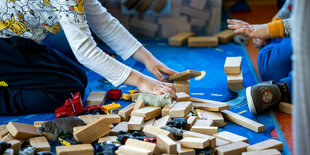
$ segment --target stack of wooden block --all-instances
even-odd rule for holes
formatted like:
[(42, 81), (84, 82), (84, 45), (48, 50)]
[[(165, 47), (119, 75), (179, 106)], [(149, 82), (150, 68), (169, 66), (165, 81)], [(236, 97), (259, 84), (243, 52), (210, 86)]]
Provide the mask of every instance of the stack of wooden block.
[(232, 90), (236, 89), (239, 90), (243, 89), (243, 73), (241, 69), (242, 61), (242, 57), (227, 57), (225, 63), (224, 67), (224, 71), (227, 75), (227, 85), (228, 89)]

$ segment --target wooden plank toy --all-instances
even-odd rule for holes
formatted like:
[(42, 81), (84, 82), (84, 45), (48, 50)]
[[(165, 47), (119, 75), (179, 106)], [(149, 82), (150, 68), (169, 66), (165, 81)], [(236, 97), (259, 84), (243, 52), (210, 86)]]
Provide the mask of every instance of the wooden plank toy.
[(133, 111), (137, 110), (141, 108), (145, 107), (144, 101), (142, 100), (140, 100), (136, 102), (134, 106)]
[(196, 153), (195, 154), (195, 149), (188, 148), (182, 147), (180, 141), (176, 141), (177, 145), (177, 149), (178, 155), (195, 155)]
[(36, 128), (40, 128), (45, 121), (36, 121), (35, 120), (34, 125)]
[(201, 138), (187, 137), (185, 138), (183, 138), (180, 142), (181, 146), (183, 147), (197, 149), (203, 149), (208, 146), (210, 145), (210, 143), (208, 139)]
[(123, 131), (128, 132), (128, 122), (120, 122), (120, 123), (115, 126), (115, 127), (111, 129), (111, 131), (109, 135), (115, 136), (117, 133), (118, 132), (122, 130), (125, 130)]
[(147, 121), (143, 124), (143, 128), (147, 125), (153, 126), (154, 123), (156, 119), (154, 118), (152, 119)]
[(19, 148), (20, 150), (21, 148), (22, 142), (18, 140), (12, 140), (7, 142), (10, 144), (11, 144), (11, 149), (13, 149), (15, 153), (17, 153)]
[(292, 115), (292, 104), (284, 102), (280, 102), (279, 107), (279, 111), (283, 112), (284, 113)]
[(155, 107), (147, 106), (131, 112), (131, 116), (137, 116), (144, 117), (145, 122), (146, 121), (157, 117), (161, 115), (161, 108), (159, 107)]
[(171, 139), (171, 138), (166, 135), (158, 135), (156, 141), (157, 141), (157, 145), (163, 154), (164, 153), (173, 154), (177, 154), (177, 143)]
[(118, 114), (121, 118), (121, 121), (128, 121), (130, 117), (130, 113), (131, 113), (134, 107), (135, 103), (133, 103), (129, 105), (119, 111)]
[(148, 150), (152, 152), (156, 155), (160, 155), (161, 153), (160, 149), (158, 148), (156, 144), (152, 143), (139, 140), (129, 138), (126, 142), (125, 145), (128, 146), (136, 147), (141, 148)]
[(181, 12), (184, 14), (188, 15), (192, 17), (203, 18), (201, 19), (207, 20), (210, 16), (210, 15), (209, 11), (206, 11), (193, 8), (183, 5), (185, 6), (182, 6)]
[(172, 102), (174, 103), (166, 105), (162, 110), (162, 117), (169, 115), (169, 112), (172, 107), (178, 102), (174, 101)]
[(141, 93), (134, 93), (133, 95), (132, 93), (131, 100), (132, 102), (136, 102), (137, 99), (140, 94), (143, 94)]
[(210, 135), (214, 135), (212, 134), (218, 133), (218, 127), (206, 126), (194, 126), (196, 125), (192, 126), (191, 131), (200, 133)]
[(75, 139), (85, 144), (86, 143), (90, 143), (106, 135), (110, 132), (110, 128), (105, 118), (102, 118), (92, 123), (87, 125), (87, 126), (81, 128), (75, 127), (73, 129), (73, 135)]
[(244, 142), (236, 142), (234, 143), (233, 143), (222, 146), (216, 148), (217, 155), (226, 155), (237, 154), (241, 154), (242, 152), (246, 152), (247, 145), (248, 146), (250, 145)]
[(242, 57), (227, 57), (225, 63), (224, 68), (224, 72), (227, 74), (237, 74), (237, 75), (241, 73)]
[(214, 122), (212, 120), (198, 119), (193, 126), (203, 126), (208, 127), (213, 126)]
[(104, 104), (106, 99), (106, 92), (102, 91), (91, 91), (88, 97), (86, 102), (86, 106), (98, 105), (99, 104)]
[(153, 152), (149, 150), (142, 148), (130, 146), (129, 146), (124, 145), (120, 146), (116, 152), (117, 155), (128, 155), (128, 153), (136, 155), (153, 155)]
[(171, 119), (169, 115), (165, 116), (159, 119), (155, 120), (155, 123), (154, 121), (153, 126), (159, 127), (159, 128), (163, 126), (166, 126), (167, 122), (170, 121), (171, 121)]
[(247, 147), (247, 151), (257, 151), (269, 149), (276, 149), (280, 151), (282, 151), (283, 147), (283, 143), (281, 141), (273, 140), (275, 139), (271, 139), (258, 143), (252, 145)]
[(178, 99), (177, 101), (180, 102), (186, 101), (190, 101), (190, 97), (187, 93), (183, 92), (177, 92), (176, 95)]
[(227, 104), (226, 105), (222, 104), (216, 104), (202, 103), (192, 102), (193, 107), (197, 109), (203, 109), (208, 111), (212, 111), (216, 112), (228, 109), (231, 107)]
[(23, 139), (19, 139), (14, 137), (9, 133), (3, 137), (0, 141), (8, 142), (12, 140), (17, 140), (23, 142), (25, 141)]
[(21, 123), (15, 122), (9, 122), (7, 125), (7, 129), (13, 137), (26, 140), (27, 139), (34, 136), (40, 136), (41, 134), (37, 132), (36, 126), (35, 128), (33, 125)]
[(187, 80), (176, 80), (175, 82), (174, 80), (174, 84), (176, 91), (177, 92), (184, 92), (188, 94), (190, 93), (190, 82)]
[(188, 38), (196, 35), (194, 34), (196, 33), (188, 32), (182, 32), (180, 33), (179, 33), (169, 38), (169, 45), (174, 46), (181, 46), (185, 45), (188, 41)]
[(186, 129), (189, 130), (190, 130), (190, 129), (195, 123), (197, 119), (197, 116), (189, 116), (187, 120)]
[(152, 0), (139, 0), (139, 1), (135, 7), (135, 10), (140, 13), (142, 13), (146, 11), (151, 5), (152, 4)]
[(256, 132), (264, 132), (265, 130), (265, 126), (262, 124), (254, 121), (242, 116), (232, 112), (228, 110), (223, 110), (222, 113), (225, 119), (240, 125)]
[(7, 131), (7, 126), (5, 125), (1, 125), (0, 128), (0, 139), (1, 139), (9, 133), (8, 129)]
[(127, 9), (131, 9), (137, 4), (139, 0), (127, 0), (126, 1), (125, 0), (123, 4)]
[(120, 116), (116, 114), (112, 114), (108, 115), (104, 114), (105, 115), (82, 115), (78, 117), (81, 118), (84, 122), (86, 124), (90, 124), (98, 120), (99, 119), (104, 118), (106, 119), (106, 123), (110, 124), (119, 123), (121, 122), (121, 118)]
[(56, 154), (59, 155), (92, 155), (94, 154), (94, 150), (91, 144), (76, 144), (78, 145), (62, 146), (57, 146), (56, 149)]
[(218, 38), (214, 36), (210, 37), (190, 37), (188, 40), (188, 46), (191, 47), (214, 47), (218, 46)]
[(207, 119), (210, 120), (214, 121), (213, 122), (213, 126), (222, 127), (225, 125), (224, 120), (224, 118), (221, 112), (214, 112), (206, 111), (204, 112), (207, 116)]
[(186, 117), (188, 113), (189, 113), (192, 108), (192, 103), (190, 102), (177, 102), (170, 110), (169, 112), (169, 116), (173, 118), (180, 117)]
[(236, 75), (227, 75), (227, 85), (228, 89), (233, 90), (242, 90), (243, 88), (243, 73), (241, 70), (240, 74)]
[(218, 37), (219, 41), (221, 44), (225, 44), (231, 41), (232, 41), (233, 38), (235, 34), (233, 30), (225, 29), (227, 30), (225, 30), (221, 32), (216, 35)]
[(189, 131), (185, 131), (183, 134), (183, 138), (190, 137), (194, 137), (208, 139), (210, 141), (210, 145), (211, 147), (215, 147), (216, 145), (216, 138), (212, 136), (196, 132)]
[(142, 127), (142, 126), (144, 123), (144, 117), (136, 116), (132, 116), (129, 121), (128, 124), (128, 130), (135, 130), (140, 131)]
[(104, 136), (106, 137), (99, 138), (98, 143), (103, 143), (105, 141), (111, 141), (115, 143), (118, 143), (117, 136)]
[(167, 2), (167, 0), (155, 0), (155, 2), (154, 0), (151, 6), (151, 7), (154, 11), (158, 13), (166, 6)]
[(148, 125), (143, 128), (143, 132), (146, 136), (151, 137), (157, 137), (158, 135), (162, 135), (162, 134), (167, 136), (174, 140), (175, 139), (172, 134), (168, 131), (162, 129), (158, 127)]
[(247, 152), (243, 152), (242, 155), (281, 155), (281, 151), (280, 153), (277, 149), (269, 149), (267, 150), (255, 151)]
[(231, 142), (224, 140), (220, 138), (216, 138), (216, 147), (217, 147), (229, 144), (230, 142), (231, 144)]
[(164, 78), (164, 82), (168, 81), (179, 80), (188, 80), (201, 75), (201, 72), (192, 70), (186, 70), (186, 71), (170, 76), (165, 79)]
[(36, 152), (45, 151), (50, 151), (51, 149), (49, 143), (45, 137), (43, 136), (39, 136), (41, 137), (33, 137), (29, 139), (29, 144), (32, 146), (36, 147)]
[(227, 131), (223, 131), (216, 134), (213, 134), (214, 137), (222, 139), (226, 141), (233, 142), (240, 142), (240, 141), (248, 143), (248, 138), (241, 136)]

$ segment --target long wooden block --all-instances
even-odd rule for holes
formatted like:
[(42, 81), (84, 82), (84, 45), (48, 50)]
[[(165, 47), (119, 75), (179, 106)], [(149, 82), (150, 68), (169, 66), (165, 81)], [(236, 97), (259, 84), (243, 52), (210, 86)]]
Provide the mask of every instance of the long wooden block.
[(224, 72), (227, 74), (239, 74), (241, 73), (242, 57), (227, 57), (224, 65)]
[(211, 147), (215, 147), (216, 145), (216, 138), (212, 136), (196, 132), (189, 131), (185, 131), (183, 134), (183, 138), (188, 137), (195, 137), (207, 139), (210, 141), (210, 145)]
[(9, 131), (7, 129), (6, 125), (1, 125), (0, 128), (0, 139), (1, 139), (9, 133)]
[(120, 123), (115, 126), (115, 127), (111, 129), (111, 131), (109, 135), (115, 136), (117, 133), (118, 132), (122, 130), (126, 132), (128, 132), (128, 122), (120, 122)]
[(168, 131), (161, 129), (161, 128), (148, 125), (143, 128), (143, 132), (146, 136), (151, 137), (157, 137), (159, 135), (165, 135), (171, 138), (171, 139), (175, 139), (172, 134)]
[[(188, 21), (188, 17), (186, 16), (181, 16), (179, 17), (159, 17), (158, 20), (158, 24), (180, 24), (187, 23)], [(180, 32), (182, 33), (178, 33), (181, 34), (194, 34), (190, 32)]]
[(181, 32), (191, 32), (191, 24), (189, 23), (184, 23), (182, 24), (161, 24), (161, 37), (164, 38), (168, 38)]
[(140, 100), (136, 102), (134, 106), (133, 111), (137, 110), (141, 108), (145, 107), (144, 101), (142, 100)]
[(279, 110), (284, 113), (292, 115), (292, 104), (284, 102), (280, 102), (279, 106)]
[(173, 118), (180, 117), (186, 117), (188, 113), (189, 113), (192, 108), (192, 103), (190, 102), (177, 102), (170, 110), (169, 112), (169, 116)]
[(133, 103), (129, 105), (119, 111), (118, 114), (121, 118), (121, 121), (128, 121), (130, 117), (130, 115), (134, 107), (135, 103)]
[(232, 143), (231, 142), (218, 138), (216, 138), (216, 147), (217, 147), (225, 145)]
[(211, 37), (190, 37), (188, 40), (188, 46), (191, 47), (214, 47), (218, 46), (218, 38), (213, 36)]
[(136, 130), (140, 131), (142, 127), (142, 126), (144, 123), (144, 117), (136, 116), (132, 116), (129, 121), (128, 124), (128, 130)]
[(228, 105), (228, 104), (223, 102), (210, 100), (204, 99), (199, 98), (191, 97), (191, 100), (192, 102), (203, 103), (215, 104)]
[(11, 149), (13, 149), (15, 153), (17, 153), (19, 148), (20, 150), (21, 148), (22, 142), (18, 140), (12, 140), (7, 142), (10, 144), (11, 144)]
[(76, 144), (78, 145), (62, 146), (57, 146), (56, 149), (56, 154), (59, 155), (92, 155), (94, 154), (94, 150), (91, 144)]
[(223, 110), (222, 113), (225, 119), (240, 125), (256, 132), (264, 132), (265, 130), (265, 126), (262, 124), (254, 121), (242, 116), (232, 112), (228, 110)]
[(105, 141), (111, 141), (115, 143), (118, 143), (117, 136), (104, 136), (106, 137), (99, 138), (98, 143), (103, 143)]
[(207, 114), (207, 119), (210, 120), (214, 121), (213, 122), (213, 126), (222, 127), (225, 125), (223, 116), (221, 112), (215, 112), (205, 111), (206, 116)]
[(188, 148), (182, 147), (180, 141), (176, 141), (177, 145), (177, 149), (178, 155), (195, 155), (195, 149)]
[(49, 141), (55, 140), (55, 138), (53, 134), (51, 133), (46, 132), (42, 132), (42, 135)]
[(212, 134), (218, 133), (218, 127), (213, 127), (209, 126), (211, 127), (205, 126), (194, 126), (196, 125), (192, 126), (191, 131), (200, 133), (210, 135), (214, 135)]
[(106, 135), (110, 132), (110, 128), (105, 118), (102, 118), (98, 120), (90, 124), (89, 124), (85, 127), (79, 130), (75, 127), (73, 129), (73, 135), (75, 139), (83, 143), (90, 143)]
[(160, 107), (156, 107), (146, 106), (148, 107), (144, 107), (140, 109), (133, 111), (132, 110), (131, 116), (137, 116), (144, 117), (145, 122), (146, 121), (157, 117), (161, 115), (161, 109)]
[(147, 121), (143, 124), (143, 128), (147, 125), (153, 126), (154, 123), (156, 119), (154, 118), (152, 119)]
[(127, 0), (126, 1), (125, 0), (123, 4), (127, 9), (131, 9), (137, 4), (139, 0)]
[(219, 39), (219, 41), (221, 44), (225, 44), (231, 41), (232, 41), (233, 38), (235, 34), (233, 30), (229, 30), (227, 29), (221, 32), (216, 35)]
[(17, 140), (23, 142), (25, 141), (23, 139), (19, 139), (14, 137), (9, 133), (2, 138), (1, 139), (0, 141), (8, 142), (12, 140)]
[(43, 136), (39, 136), (41, 137), (33, 137), (29, 139), (29, 141), (30, 145), (36, 147), (36, 152), (45, 151), (50, 151), (51, 149), (49, 143), (45, 137)]
[(281, 151), (280, 153), (277, 149), (269, 149), (267, 150), (255, 151), (247, 152), (243, 152), (242, 155), (281, 155)]
[(208, 139), (201, 138), (187, 137), (185, 138), (184, 138), (180, 141), (181, 145), (182, 146), (187, 148), (200, 149), (204, 149), (206, 147), (210, 145), (210, 143)]
[(178, 92), (184, 92), (188, 94), (190, 93), (190, 82), (187, 80), (179, 80), (181, 81), (176, 80), (175, 82), (174, 80), (174, 85), (177, 93)]
[(121, 117), (119, 115), (115, 114), (108, 115), (104, 114), (106, 115), (82, 115), (78, 117), (81, 118), (84, 122), (86, 124), (90, 124), (98, 120), (99, 119), (104, 118), (106, 119), (106, 123), (110, 124), (119, 123), (121, 122)]
[(151, 6), (151, 7), (154, 11), (158, 13), (166, 6), (167, 2), (167, 0), (155, 0), (155, 2), (154, 0)]
[(173, 154), (177, 154), (177, 143), (172, 140), (171, 138), (166, 135), (158, 135), (156, 140), (157, 144), (157, 145), (163, 154), (164, 153)]
[(242, 152), (246, 152), (247, 145), (248, 146), (250, 145), (244, 142), (236, 142), (234, 143), (233, 143), (222, 146), (216, 148), (216, 151), (218, 155), (226, 155), (237, 154), (241, 154)]
[[(182, 32), (180, 33), (179, 33), (169, 38), (169, 45), (174, 46), (181, 46), (185, 45), (188, 41), (188, 38), (196, 35), (194, 34), (196, 33), (188, 32)], [(186, 19), (187, 21), (187, 18)]]
[(97, 104), (105, 103), (106, 97), (106, 92), (100, 91), (91, 91), (88, 97), (86, 102), (86, 106), (99, 105)]
[(139, 140), (134, 139), (130, 139), (130, 138), (126, 141), (125, 145), (128, 146), (136, 147), (145, 149), (150, 151), (157, 155), (160, 155), (161, 153), (160, 149), (158, 148), (156, 144), (152, 143)]
[(243, 89), (243, 73), (241, 70), (240, 74), (227, 75), (227, 85), (228, 89), (232, 90), (236, 89), (239, 90)]
[(231, 107), (227, 104), (226, 105), (220, 104), (216, 104), (202, 103), (192, 102), (193, 107), (197, 109), (203, 109), (208, 111), (212, 111), (216, 112), (228, 109)]
[(167, 116), (165, 116), (159, 119), (155, 120), (155, 123), (154, 121), (153, 126), (159, 127), (159, 128), (163, 126), (166, 126), (167, 122), (171, 120), (171, 118), (168, 114)]
[(248, 143), (248, 138), (241, 136), (227, 131), (223, 131), (216, 134), (213, 134), (214, 137), (218, 138), (231, 142), (240, 142), (240, 141)]
[(188, 15), (192, 17), (202, 18), (206, 20), (210, 17), (210, 15), (209, 11), (201, 10), (192, 8), (184, 5), (181, 10), (182, 13)]
[(33, 126), (33, 125), (21, 123), (15, 122), (9, 122), (7, 125), (7, 129), (13, 137), (21, 139), (27, 139), (34, 136), (38, 136), (41, 135), (41, 134), (37, 132), (36, 127)]
[(197, 119), (197, 116), (189, 116), (187, 119), (186, 129), (189, 130), (190, 130), (190, 129), (195, 123)]
[(152, 0), (140, 0), (136, 6), (135, 5), (135, 10), (140, 13), (142, 13), (146, 11), (151, 5), (152, 4)]
[(187, 93), (183, 92), (177, 92), (176, 95), (178, 99), (177, 101), (180, 102), (186, 101), (190, 101), (190, 97)]
[(276, 149), (280, 151), (282, 151), (283, 147), (283, 143), (281, 141), (273, 140), (275, 139), (271, 139), (258, 143), (252, 145), (247, 147), (247, 151), (256, 151), (270, 149)]
[(153, 152), (149, 150), (142, 148), (130, 146), (122, 145), (116, 152), (117, 155), (128, 155), (128, 153), (136, 155), (153, 155)]
[(191, 17), (190, 22), (193, 26), (197, 26), (202, 27), (206, 25), (206, 20), (201, 18)]
[(34, 125), (36, 128), (40, 128), (45, 121), (36, 121), (35, 120)]
[(180, 80), (188, 80), (201, 75), (201, 72), (192, 70), (188, 70), (184, 71), (180, 73), (167, 77), (164, 81)]
[(131, 100), (132, 102), (136, 102), (139, 95), (143, 93), (135, 93), (133, 94), (132, 95)]
[(212, 120), (198, 119), (193, 126), (203, 126), (208, 127), (213, 126), (214, 122)]
[(189, 6), (193, 8), (200, 9), (198, 10), (203, 10), (204, 9), (207, 2), (207, 0), (191, 0), (190, 5)]
[(169, 115), (169, 112), (172, 107), (178, 102), (175, 101), (171, 104), (169, 104), (165, 106), (162, 110), (162, 117)]

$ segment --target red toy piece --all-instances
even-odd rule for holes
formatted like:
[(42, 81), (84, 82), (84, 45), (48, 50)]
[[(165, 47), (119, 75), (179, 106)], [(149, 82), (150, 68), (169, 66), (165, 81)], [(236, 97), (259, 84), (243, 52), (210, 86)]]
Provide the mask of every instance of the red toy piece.
[(65, 117), (74, 116), (78, 116), (76, 115), (83, 112), (83, 106), (81, 97), (80, 92), (76, 92), (73, 97), (66, 100), (64, 105), (60, 107), (55, 110), (56, 118)]
[(102, 114), (103, 114), (103, 110), (102, 112), (101, 108), (103, 104), (101, 102), (101, 104), (89, 106), (88, 107), (84, 107), (83, 110), (85, 115), (92, 114), (99, 114), (97, 115)]
[(107, 98), (111, 99), (112, 100), (116, 100), (120, 99), (120, 98), (122, 94), (122, 90), (120, 89), (109, 89), (111, 90), (107, 91)]

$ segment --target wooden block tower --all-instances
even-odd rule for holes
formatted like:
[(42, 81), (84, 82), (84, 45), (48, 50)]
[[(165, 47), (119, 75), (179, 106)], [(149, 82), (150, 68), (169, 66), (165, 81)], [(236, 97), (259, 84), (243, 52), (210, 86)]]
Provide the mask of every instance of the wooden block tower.
[(243, 73), (241, 69), (242, 61), (242, 57), (227, 57), (225, 63), (224, 67), (224, 71), (227, 75), (227, 85), (228, 89), (232, 90), (235, 89), (239, 90), (243, 89)]

